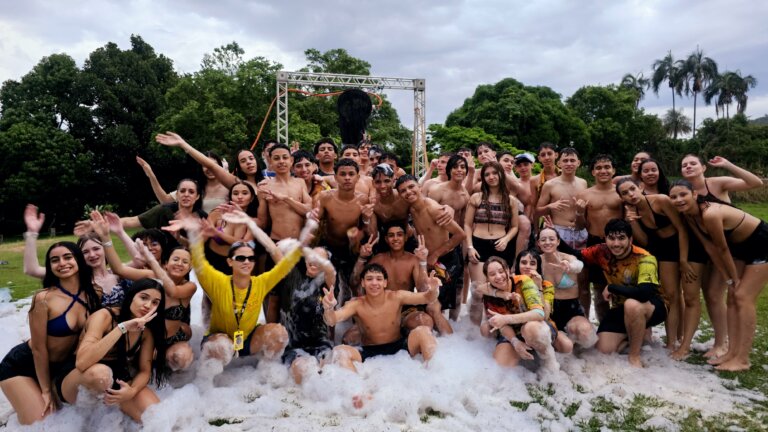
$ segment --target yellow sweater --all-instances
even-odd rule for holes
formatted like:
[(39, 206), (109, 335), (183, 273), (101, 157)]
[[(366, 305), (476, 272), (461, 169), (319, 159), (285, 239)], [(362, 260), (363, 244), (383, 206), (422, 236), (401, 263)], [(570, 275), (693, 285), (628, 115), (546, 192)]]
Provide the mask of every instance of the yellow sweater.
[(232, 299), (231, 276), (226, 275), (213, 268), (205, 259), (202, 242), (192, 244), (191, 250), (192, 260), (200, 285), (211, 300), (211, 319), (206, 335), (217, 333), (224, 333), (232, 337), (238, 329), (243, 331), (246, 337), (256, 328), (263, 299), (275, 285), (280, 282), (297, 263), (301, 256), (301, 249), (297, 248), (277, 263), (273, 269), (260, 275), (251, 277), (251, 292), (238, 326), (234, 311), (240, 312), (248, 288), (235, 288), (236, 299)]

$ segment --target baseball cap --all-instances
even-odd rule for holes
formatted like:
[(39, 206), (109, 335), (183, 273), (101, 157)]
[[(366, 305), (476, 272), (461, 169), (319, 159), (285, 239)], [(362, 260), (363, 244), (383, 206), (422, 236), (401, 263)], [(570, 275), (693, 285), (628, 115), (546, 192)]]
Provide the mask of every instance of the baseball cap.
[(522, 153), (516, 156), (515, 157), (515, 164), (526, 162), (533, 163), (535, 162), (535, 158), (532, 154), (525, 152), (527, 153)]

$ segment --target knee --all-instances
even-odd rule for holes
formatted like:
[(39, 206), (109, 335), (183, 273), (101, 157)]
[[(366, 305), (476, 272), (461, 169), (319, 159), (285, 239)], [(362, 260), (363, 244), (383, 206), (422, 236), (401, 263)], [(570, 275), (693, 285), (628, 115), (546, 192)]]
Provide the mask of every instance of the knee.
[(280, 324), (274, 323), (264, 324), (264, 330), (265, 340), (268, 344), (277, 346), (278, 345), (282, 345), (283, 349), (287, 345), (289, 337), (288, 333), (285, 327)]
[(573, 348), (573, 343), (564, 333), (560, 332), (558, 335), (555, 346), (557, 351), (561, 353), (567, 354), (572, 352)]
[(546, 345), (551, 344), (551, 333), (549, 327), (543, 322), (539, 321), (535, 321), (524, 324), (521, 332), (527, 344), (528, 344), (538, 351), (542, 350)]
[(83, 385), (89, 389), (94, 391), (101, 392), (105, 391), (113, 385), (113, 374), (111, 368), (103, 364), (97, 363), (87, 369), (83, 374)]
[(202, 356), (208, 358), (213, 358), (225, 361), (229, 361), (233, 356), (234, 352), (232, 340), (227, 336), (223, 334), (212, 335), (203, 345)]
[(627, 299), (624, 304), (624, 311), (625, 317), (629, 317), (632, 318), (641, 315), (643, 308), (643, 304), (633, 299)]
[(598, 340), (595, 346), (596, 349), (600, 352), (604, 354), (610, 354), (614, 352), (615, 348), (612, 344), (608, 343), (605, 339), (598, 336)]
[(170, 347), (166, 354), (167, 365), (174, 371), (183, 370), (190, 366), (194, 359), (194, 354), (189, 344), (185, 342), (181, 342), (175, 344)]
[(340, 364), (348, 364), (354, 362), (363, 362), (359, 351), (347, 345), (339, 345), (334, 347), (332, 351), (332, 355), (333, 363)]

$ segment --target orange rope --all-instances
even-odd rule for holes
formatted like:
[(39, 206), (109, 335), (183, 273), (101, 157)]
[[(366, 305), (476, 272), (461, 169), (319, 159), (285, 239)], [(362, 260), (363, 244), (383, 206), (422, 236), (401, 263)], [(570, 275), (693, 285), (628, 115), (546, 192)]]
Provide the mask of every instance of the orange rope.
[[(273, 98), (266, 113), (258, 133), (250, 148), (251, 152), (256, 147), (262, 133), (273, 108), (278, 97), (282, 96), (285, 93), (281, 93)], [(306, 96), (313, 97), (326, 97), (335, 96), (344, 92), (340, 91), (328, 93), (314, 94), (304, 90), (292, 88), (286, 90), (291, 93), (300, 93)], [(383, 100), (380, 95), (370, 92), (365, 92), (376, 97), (379, 101), (375, 108), (380, 108), (383, 104)]]

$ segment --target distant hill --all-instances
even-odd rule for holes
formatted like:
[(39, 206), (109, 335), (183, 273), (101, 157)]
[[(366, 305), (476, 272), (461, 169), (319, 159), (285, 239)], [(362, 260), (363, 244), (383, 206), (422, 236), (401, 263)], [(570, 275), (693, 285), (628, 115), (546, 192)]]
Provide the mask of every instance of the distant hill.
[(768, 114), (767, 114), (763, 116), (752, 120), (749, 120), (749, 124), (758, 125), (768, 125)]

